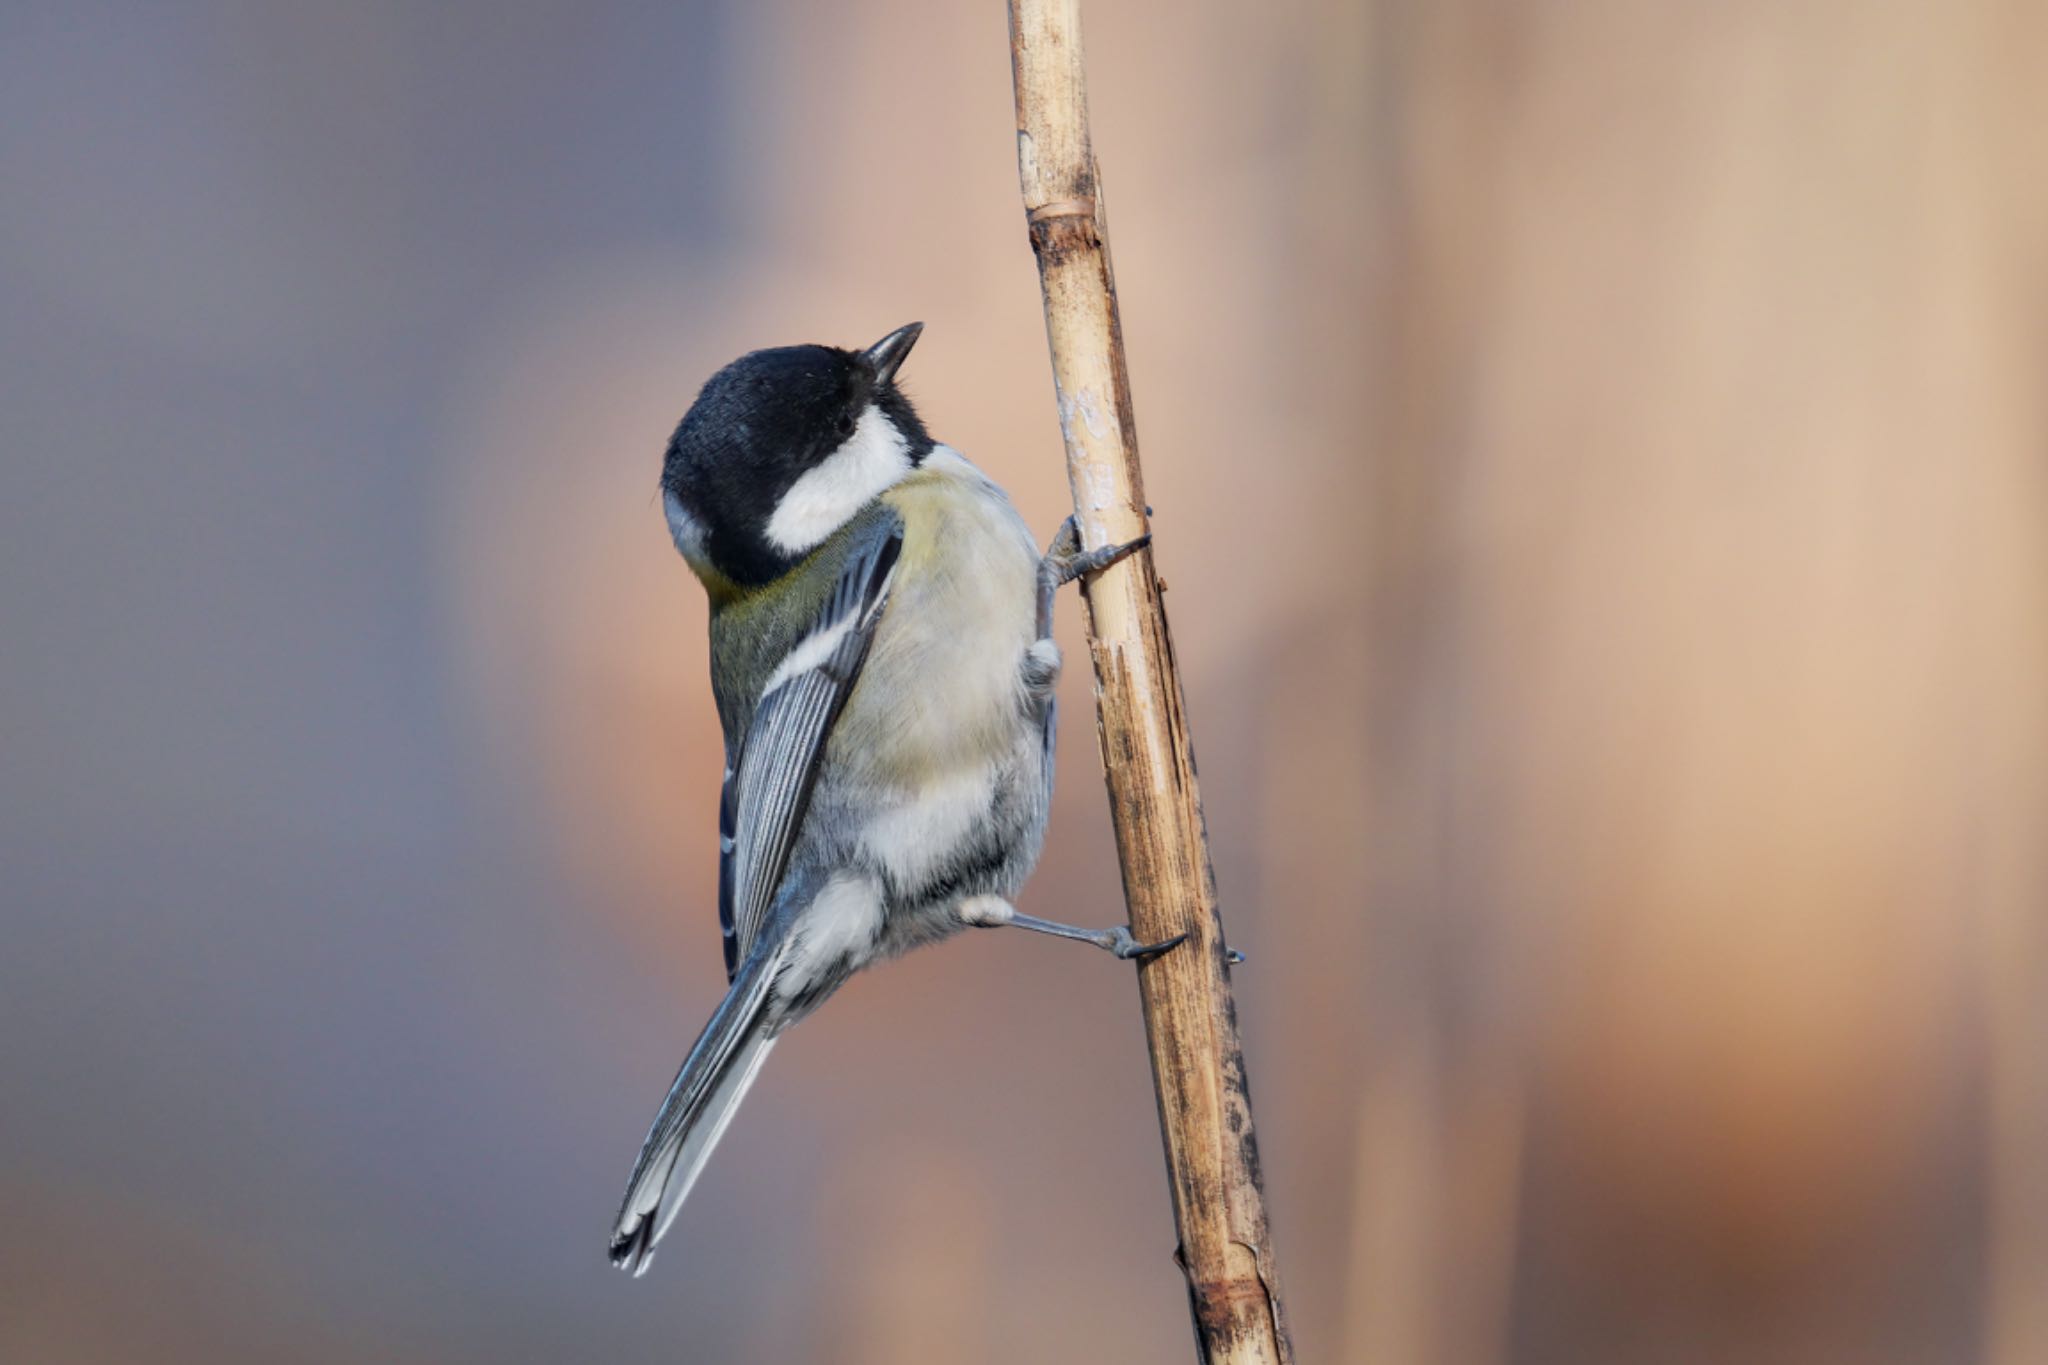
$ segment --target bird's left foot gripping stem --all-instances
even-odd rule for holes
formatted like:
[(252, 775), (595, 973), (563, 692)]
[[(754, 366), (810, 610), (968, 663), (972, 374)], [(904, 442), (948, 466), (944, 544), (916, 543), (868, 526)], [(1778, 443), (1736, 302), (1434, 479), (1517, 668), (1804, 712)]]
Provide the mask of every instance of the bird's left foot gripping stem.
[(1120, 960), (1144, 960), (1164, 953), (1188, 939), (1186, 932), (1153, 944), (1139, 944), (1126, 926), (1119, 925), (1097, 930), (1069, 925), (1020, 914), (1007, 900), (993, 896), (975, 896), (960, 904), (958, 915), (963, 922), (976, 927), (996, 927), (1009, 926), (1091, 944), (1111, 953)]
[(1089, 551), (1081, 549), (1076, 520), (1070, 516), (1062, 524), (1040, 562), (1038, 573), (1038, 635), (1049, 639), (1052, 628), (1054, 598), (1059, 588), (1079, 578), (1100, 572), (1152, 542), (1150, 531), (1130, 541)]

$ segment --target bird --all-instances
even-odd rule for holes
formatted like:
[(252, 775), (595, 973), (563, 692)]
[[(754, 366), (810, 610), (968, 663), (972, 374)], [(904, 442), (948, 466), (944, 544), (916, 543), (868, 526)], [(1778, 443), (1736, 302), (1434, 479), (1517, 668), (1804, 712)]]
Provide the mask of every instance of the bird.
[(1085, 551), (1070, 517), (1043, 551), (1004, 491), (954, 448), (933, 440), (896, 377), (924, 327), (911, 322), (862, 350), (808, 344), (751, 351), (713, 374), (677, 426), (664, 454), (660, 490), (671, 539), (709, 598), (711, 683), (726, 746), (719, 815), (719, 913), (728, 989), (682, 1063), (643, 1142), (611, 1233), (610, 1259), (641, 1276), (779, 1036), (863, 968), (971, 927), (1012, 926), (1093, 944), (1129, 961), (1155, 957), (1187, 936), (1141, 945), (1124, 925), (1095, 930), (1021, 914), (1013, 902), (1042, 850), (1053, 782), (1060, 651), (1050, 636), (1055, 596), (1063, 584), (1100, 572), (1148, 545), (1151, 536)]

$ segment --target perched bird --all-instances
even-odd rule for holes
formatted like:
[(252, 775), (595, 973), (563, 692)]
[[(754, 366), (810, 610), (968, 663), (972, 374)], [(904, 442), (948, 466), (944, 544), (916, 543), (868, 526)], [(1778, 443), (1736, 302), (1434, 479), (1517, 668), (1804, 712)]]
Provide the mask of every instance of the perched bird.
[(1021, 915), (1011, 903), (1040, 853), (1053, 781), (1054, 691), (1061, 655), (1050, 637), (1053, 597), (1061, 584), (1105, 568), (1149, 539), (1082, 553), (1070, 520), (1044, 555), (1004, 492), (956, 451), (933, 440), (895, 379), (923, 326), (913, 322), (862, 351), (812, 345), (755, 351), (726, 366), (706, 384), (668, 444), (661, 482), (672, 540), (709, 595), (712, 683), (725, 738), (719, 902), (729, 989), (684, 1061), (642, 1146), (611, 1236), (613, 1263), (641, 1274), (778, 1036), (864, 966), (971, 926), (1012, 925), (1094, 943), (1124, 958), (1148, 957), (1181, 941), (1139, 945), (1124, 927), (1090, 930)]

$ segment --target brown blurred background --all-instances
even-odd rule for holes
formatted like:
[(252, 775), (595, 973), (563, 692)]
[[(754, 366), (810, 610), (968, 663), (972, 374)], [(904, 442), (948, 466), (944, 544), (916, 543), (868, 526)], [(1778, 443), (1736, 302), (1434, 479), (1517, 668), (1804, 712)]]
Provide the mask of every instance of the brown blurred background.
[[(717, 735), (703, 672), (703, 600), (667, 545), (653, 489), (661, 443), (706, 373), (747, 347), (930, 325), (908, 375), (935, 431), (985, 464), (1048, 533), (1065, 496), (1033, 268), (1020, 218), (1001, 4), (108, 4), (0, 7), (0, 1361), (1184, 1362), (1191, 1354), (1130, 973), (1072, 946), (980, 933), (863, 978), (781, 1048), (646, 1281), (604, 1264), (605, 1225), (653, 1104), (722, 985), (712, 907)], [(2048, 1362), (2048, 403), (2048, 186), (2040, 166), (2048, 12), (2008, 0), (1091, 5), (1093, 93), (1148, 476), (1206, 786), (1282, 1266), (1302, 1362)], [(1051, 849), (1024, 906), (1086, 921), (1120, 913), (1082, 668), (1072, 670)]]

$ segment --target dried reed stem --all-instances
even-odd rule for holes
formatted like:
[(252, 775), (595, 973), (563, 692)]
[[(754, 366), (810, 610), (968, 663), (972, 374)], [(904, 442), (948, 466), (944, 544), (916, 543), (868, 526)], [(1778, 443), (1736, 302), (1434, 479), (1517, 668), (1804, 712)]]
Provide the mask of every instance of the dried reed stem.
[[(1178, 672), (1149, 549), (1085, 583), (1090, 647), (1096, 675), (1099, 729), (1132, 932), (1148, 943), (1187, 933), (1184, 945), (1140, 966), (1138, 974), (1179, 1238), (1201, 1358), (1210, 1365), (1286, 1365), (1292, 1359), (1273, 1262), (1228, 967)], [(1086, 549), (1129, 541), (1148, 527), (1106, 229), (1088, 128), (1078, 0), (1009, 0), (1020, 174), (1032, 245), (1039, 264), (1055, 382), (1077, 524)]]

